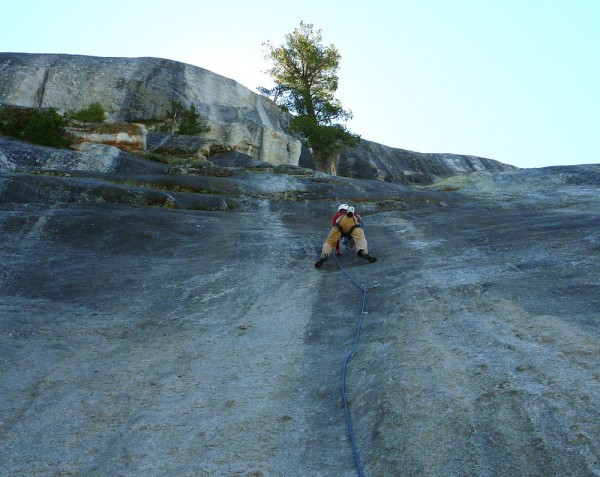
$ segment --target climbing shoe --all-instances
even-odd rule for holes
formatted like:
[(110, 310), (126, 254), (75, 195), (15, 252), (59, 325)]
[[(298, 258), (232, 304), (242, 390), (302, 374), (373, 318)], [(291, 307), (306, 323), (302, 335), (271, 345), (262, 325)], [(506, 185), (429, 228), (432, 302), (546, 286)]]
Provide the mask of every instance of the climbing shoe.
[(325, 263), (327, 260), (327, 256), (324, 256), (322, 255), (319, 260), (315, 263), (315, 267), (318, 268), (320, 268), (324, 262)]
[(373, 263), (377, 261), (377, 259), (369, 254), (363, 250), (360, 250), (357, 254), (358, 256), (367, 260), (371, 263)]

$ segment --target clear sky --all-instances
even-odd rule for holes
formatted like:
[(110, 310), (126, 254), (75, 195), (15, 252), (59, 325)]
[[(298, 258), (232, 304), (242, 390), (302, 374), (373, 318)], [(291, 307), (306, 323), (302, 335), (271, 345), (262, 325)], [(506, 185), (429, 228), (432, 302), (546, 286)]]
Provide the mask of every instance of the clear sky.
[(117, 0), (23, 0), (3, 2), (1, 10), (0, 52), (56, 53), (127, 57), (153, 56), (189, 63), (233, 79), (255, 91), (257, 86), (272, 86), (264, 72), (268, 67), (262, 44), (268, 40), (277, 47), (303, 21), (322, 31), (325, 44), (334, 44), (341, 54), (340, 81), (336, 96), (355, 116), (347, 125), (354, 132), (371, 141), (413, 151), (478, 155), (521, 167), (600, 163), (600, 0), (372, 0), (368, 3), (348, 0), (306, 0), (290, 2), (283, 0), (153, 0), (139, 1)]

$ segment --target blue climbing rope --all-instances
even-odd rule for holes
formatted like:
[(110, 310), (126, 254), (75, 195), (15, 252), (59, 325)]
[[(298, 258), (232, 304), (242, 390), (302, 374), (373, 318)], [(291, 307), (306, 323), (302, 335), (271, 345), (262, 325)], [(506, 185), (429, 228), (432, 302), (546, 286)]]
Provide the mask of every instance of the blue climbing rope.
[[(348, 273), (343, 267), (334, 252), (333, 254), (340, 269), (346, 276), (362, 293), (362, 302), (360, 318), (358, 320), (355, 339), (353, 345), (344, 358), (342, 369), (342, 377), (341, 388), (347, 425), (351, 443), (353, 454), (359, 477), (363, 477), (358, 451), (356, 443), (350, 414), (348, 406), (348, 402), (346, 390), (346, 379), (347, 365), (354, 354), (357, 348), (359, 341), (362, 323), (365, 314), (366, 296), (368, 290), (357, 283)], [(364, 227), (361, 220), (361, 227)]]

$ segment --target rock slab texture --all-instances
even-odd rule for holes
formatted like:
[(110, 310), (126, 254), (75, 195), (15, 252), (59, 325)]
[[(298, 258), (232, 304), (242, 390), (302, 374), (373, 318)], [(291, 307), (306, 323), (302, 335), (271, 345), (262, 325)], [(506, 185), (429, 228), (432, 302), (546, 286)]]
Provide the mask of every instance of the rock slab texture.
[[(177, 171), (121, 153), (103, 162), (6, 140), (0, 146), (0, 472), (1, 476), (302, 476), (347, 477), (356, 475), (340, 391), (342, 361), (356, 339), (359, 317), (363, 317), (357, 349), (348, 366), (346, 384), (355, 436), (364, 475), (381, 477), (416, 476), (600, 476), (600, 298), (600, 165), (474, 174), (450, 178), (427, 187), (331, 177), (299, 168), (255, 167)], [(361, 294), (340, 269), (334, 256), (319, 271), (313, 267), (338, 202), (350, 202), (362, 213), (371, 253), (380, 260), (372, 265), (345, 250), (338, 263), (367, 291), (365, 313), (361, 316)], [(197, 210), (191, 197), (207, 195), (236, 206)], [(175, 202), (143, 202), (153, 195), (170, 194)], [(110, 196), (105, 188), (117, 188), (122, 195)], [(186, 192), (171, 190), (186, 182)]]
[(283, 132), (287, 119), (274, 103), (232, 80), (198, 67), (160, 58), (117, 58), (70, 55), (0, 53), (0, 104), (41, 108), (53, 107), (60, 112), (85, 109), (93, 102), (99, 102), (105, 108), (109, 122), (151, 121), (165, 118), (175, 99), (187, 106), (194, 104), (197, 111), (208, 119), (211, 129), (205, 136), (234, 148), (240, 149), (256, 158), (277, 164), (298, 164), (301, 148), (301, 143)]

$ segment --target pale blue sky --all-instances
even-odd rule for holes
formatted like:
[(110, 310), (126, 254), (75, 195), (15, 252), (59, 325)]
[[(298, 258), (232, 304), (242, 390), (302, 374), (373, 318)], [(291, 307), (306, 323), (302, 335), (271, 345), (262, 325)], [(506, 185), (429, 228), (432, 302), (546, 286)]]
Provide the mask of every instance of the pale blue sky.
[(22, 0), (3, 4), (0, 51), (130, 57), (152, 56), (175, 60), (199, 66), (235, 80), (255, 91), (258, 85), (269, 86), (262, 43), (282, 44), (285, 38), (302, 20), (322, 30), (325, 44), (334, 44), (342, 55), (337, 96), (355, 116), (347, 125), (363, 138), (391, 146), (415, 151), (479, 155), (520, 167), (600, 163), (600, 0), (403, 0), (352, 2), (345, 0), (306, 0), (295, 2), (264, 0), (169, 0), (104, 0), (98, 3), (84, 0)]

